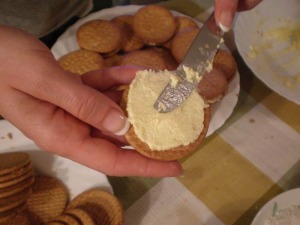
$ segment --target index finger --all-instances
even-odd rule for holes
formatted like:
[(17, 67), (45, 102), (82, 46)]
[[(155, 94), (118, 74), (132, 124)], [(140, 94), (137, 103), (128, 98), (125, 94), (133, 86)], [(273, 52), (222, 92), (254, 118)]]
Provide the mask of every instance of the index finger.
[(125, 84), (129, 84), (134, 78), (136, 74), (136, 72), (143, 69), (143, 67), (131, 66), (118, 66), (116, 67), (104, 68), (104, 69), (92, 71), (82, 75), (81, 77), (84, 84), (85, 84), (101, 91), (106, 90), (112, 87)]
[(240, 11), (249, 10), (253, 8), (261, 2), (263, 1), (261, 0), (244, 0), (239, 2), (237, 10)]
[(62, 156), (69, 158), (79, 163), (101, 172), (110, 176), (132, 176), (155, 177), (173, 177), (182, 175), (183, 172), (180, 163), (177, 161), (159, 161), (150, 159), (143, 156), (137, 152), (133, 150), (126, 150), (119, 148), (113, 144), (104, 139), (92, 138), (88, 138), (80, 141), (80, 144), (73, 145), (72, 151), (65, 151)]

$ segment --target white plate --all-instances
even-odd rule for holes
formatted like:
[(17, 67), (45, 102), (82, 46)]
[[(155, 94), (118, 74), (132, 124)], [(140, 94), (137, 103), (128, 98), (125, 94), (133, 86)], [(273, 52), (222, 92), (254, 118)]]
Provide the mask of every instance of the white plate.
[(14, 151), (23, 151), (29, 153), (33, 162), (35, 168), (37, 172), (43, 174), (55, 177), (61, 180), (69, 190), (70, 196), (72, 198), (76, 196), (86, 190), (92, 188), (97, 187), (110, 192), (113, 193), (112, 188), (106, 176), (96, 171), (79, 164), (67, 159), (45, 152), (39, 149), (32, 141), (27, 138), (16, 128), (11, 124), (5, 120), (0, 120), (0, 153)]
[(296, 188), (285, 192), (280, 194), (272, 199), (263, 206), (254, 219), (251, 225), (264, 225), (265, 221), (274, 214), (274, 210), (278, 210), (286, 208), (293, 206), (300, 206), (300, 188)]
[[(56, 59), (69, 52), (79, 49), (76, 39), (75, 35), (77, 30), (79, 26), (88, 21), (96, 19), (102, 19), (109, 20), (116, 16), (121, 15), (131, 15), (135, 13), (141, 6), (129, 5), (131, 6), (120, 6), (102, 10), (91, 14), (86, 17), (81, 19), (67, 29), (58, 39), (51, 49)], [(235, 106), (237, 102), (240, 89), (239, 80), (239, 73), (237, 72), (234, 77), (234, 79), (230, 82), (226, 96), (219, 102), (213, 105), (212, 110), (212, 117), (207, 134), (209, 136), (222, 126), (232, 113)], [(174, 11), (173, 11), (171, 12), (175, 15), (183, 15)]]
[[(288, 99), (300, 105), (300, 18), (299, 14), (300, 10), (300, 0), (265, 0), (252, 10), (241, 13), (237, 18), (234, 30), (234, 34), (238, 50), (248, 66), (256, 75), (260, 79), (273, 90)], [(291, 38), (284, 36), (291, 32), (295, 32), (298, 27), (298, 33)], [(289, 49), (292, 45), (294, 39), (295, 46)]]

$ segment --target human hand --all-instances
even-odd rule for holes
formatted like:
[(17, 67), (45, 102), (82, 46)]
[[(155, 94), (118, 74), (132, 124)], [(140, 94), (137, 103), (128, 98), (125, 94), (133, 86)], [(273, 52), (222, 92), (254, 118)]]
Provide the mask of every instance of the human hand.
[(126, 132), (127, 120), (116, 102), (120, 97), (120, 93), (112, 91), (111, 87), (123, 84), (129, 84), (138, 68), (118, 67), (91, 72), (81, 76), (64, 71), (58, 64), (48, 48), (35, 38), (24, 32), (10, 27), (0, 25), (0, 114), (17, 127), (28, 137), (34, 141), (41, 149), (67, 158), (109, 175), (122, 176), (151, 176), (155, 177), (178, 176), (183, 172), (180, 165), (177, 161), (169, 162), (161, 162), (149, 159), (132, 150), (124, 150), (119, 146), (125, 142), (124, 136), (117, 136), (113, 133)]
[(232, 25), (232, 22), (234, 18), (236, 11), (241, 11), (248, 10), (253, 8), (261, 2), (263, 0), (215, 0), (215, 6), (214, 10), (216, 20), (220, 26), (223, 31), (229, 31)]

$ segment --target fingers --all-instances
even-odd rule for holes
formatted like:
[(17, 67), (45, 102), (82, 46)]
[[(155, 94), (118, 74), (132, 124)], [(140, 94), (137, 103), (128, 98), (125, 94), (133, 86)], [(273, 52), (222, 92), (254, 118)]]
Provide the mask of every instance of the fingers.
[(134, 77), (136, 72), (141, 68), (133, 67), (114, 67), (88, 73), (82, 76), (82, 82), (87, 85), (77, 84), (72, 85), (72, 83), (67, 81), (64, 83), (62, 80), (58, 85), (55, 79), (53, 86), (57, 88), (58, 94), (62, 84), (67, 88), (63, 94), (63, 98), (58, 98), (51, 103), (61, 106), (76, 117), (101, 130), (110, 132), (118, 135), (122, 135), (126, 133), (129, 127), (129, 123), (125, 117), (122, 110), (120, 108), (114, 101), (118, 101), (120, 97), (119, 93), (115, 92), (107, 92), (107, 96), (95, 90), (95, 88), (103, 92), (106, 90), (118, 85), (130, 83)]
[[(77, 118), (99, 129), (114, 133), (117, 135), (123, 135), (128, 130), (129, 124), (122, 111), (116, 103), (105, 95), (94, 89), (82, 84), (79, 76), (63, 71), (53, 59), (46, 52), (42, 51), (43, 52), (31, 52), (24, 63), (19, 61), (23, 57), (15, 57), (15, 64), (20, 65), (9, 78), (9, 83), (12, 87), (40, 100), (45, 101), (62, 108)], [(11, 70), (11, 68), (7, 68), (7, 70)], [(26, 82), (28, 80), (31, 82)]]
[[(0, 41), (3, 45), (0, 49), (0, 63), (1, 67), (0, 82), (0, 112), (7, 118), (42, 149), (68, 158), (109, 175), (128, 176), (148, 176), (159, 177), (180, 175), (182, 170), (178, 162), (160, 162), (148, 159), (136, 152), (123, 150), (110, 142), (96, 137), (91, 137), (91, 133), (97, 136), (87, 124), (108, 132), (120, 134), (125, 133), (129, 125), (120, 108), (113, 100), (118, 96), (110, 95), (111, 99), (88, 85), (94, 81), (89, 79), (83, 84), (80, 76), (63, 71), (54, 58), (49, 50), (37, 40), (23, 32), (8, 28), (4, 28), (0, 33)], [(99, 76), (86, 75), (97, 78), (95, 88), (105, 90), (111, 86), (130, 82), (134, 76), (134, 70), (119, 68), (114, 70), (108, 70)], [(114, 78), (103, 82), (104, 74), (110, 74)], [(124, 75), (117, 78), (117, 74)]]
[(117, 85), (129, 84), (134, 78), (137, 71), (143, 69), (142, 67), (128, 66), (122, 66), (124, 67), (118, 66), (120, 67), (105, 68), (101, 70), (92, 71), (82, 75), (82, 79), (83, 83), (89, 86), (97, 89), (101, 91), (106, 90), (112, 87), (119, 86)]
[(218, 23), (221, 29), (225, 32), (229, 31), (232, 25), (235, 13), (237, 9), (238, 4), (238, 0), (215, 0), (215, 8), (214, 10), (216, 22)]
[(248, 10), (254, 8), (256, 6), (261, 2), (263, 1), (261, 0), (242, 0), (244, 1), (240, 1), (238, 5), (238, 9), (236, 10), (241, 11)]
[[(182, 168), (178, 162), (161, 162), (149, 159), (132, 150), (124, 150), (106, 140), (90, 136), (90, 131), (88, 126), (66, 113), (62, 110), (57, 108), (51, 104), (36, 99), (21, 92), (11, 89), (5, 90), (9, 94), (5, 97), (0, 96), (0, 102), (6, 102), (0, 105), (9, 110), (3, 110), (4, 114), (25, 134), (34, 141), (43, 150), (57, 154), (75, 161), (79, 163), (108, 175), (119, 176), (138, 176), (161, 177), (178, 176), (182, 174)], [(92, 136), (98, 136), (96, 132), (92, 132)], [(122, 142), (121, 137), (118, 141)]]
[[(23, 32), (7, 28), (2, 37), (7, 37), (8, 40), (4, 39), (4, 46), (9, 45), (10, 47), (0, 49), (0, 57), (5, 63), (1, 63), (2, 77), (6, 84), (11, 87), (42, 101), (48, 102), (65, 110), (77, 118), (99, 129), (120, 135), (123, 135), (128, 130), (129, 124), (122, 111), (116, 103), (103, 94), (93, 88), (82, 84), (81, 77), (77, 75), (66, 72), (60, 67), (49, 50), (37, 40)], [(135, 70), (130, 69), (116, 68), (118, 69), (106, 70), (100, 74), (98, 81), (102, 85), (97, 85), (104, 89), (112, 85), (116, 85), (124, 82), (128, 83), (134, 78)], [(102, 79), (107, 81), (100, 82)], [(21, 47), (19, 43), (23, 43)], [(14, 38), (13, 42), (10, 41)], [(110, 79), (106, 78), (113, 77)]]
[[(115, 176), (134, 176), (157, 177), (169, 177), (178, 176), (182, 175), (182, 169), (178, 161), (167, 162), (163, 162), (149, 159), (141, 155), (133, 150), (123, 150), (115, 146), (109, 142), (105, 140), (97, 139), (88, 139), (80, 145), (72, 154), (67, 156), (73, 160), (83, 164), (89, 167), (102, 172), (108, 175)], [(101, 145), (101, 151), (98, 149)]]
[(92, 129), (90, 133), (91, 137), (103, 139), (107, 140), (115, 145), (121, 147), (130, 145), (128, 143), (128, 142), (124, 136), (117, 136), (109, 132), (104, 132), (97, 129)]
[(222, 30), (226, 32), (229, 31), (232, 26), (232, 24), (236, 11), (241, 11), (248, 10), (253, 8), (261, 2), (263, 0), (215, 0), (215, 17), (217, 22)]

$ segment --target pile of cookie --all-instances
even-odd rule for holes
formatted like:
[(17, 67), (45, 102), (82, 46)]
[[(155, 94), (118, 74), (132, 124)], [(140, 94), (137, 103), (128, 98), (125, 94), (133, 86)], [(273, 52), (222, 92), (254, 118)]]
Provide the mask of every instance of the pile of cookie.
[[(78, 74), (83, 74), (89, 71), (99, 69), (106, 67), (132, 65), (142, 66), (147, 69), (158, 70), (175, 70), (182, 61), (192, 42), (200, 29), (197, 23), (189, 17), (180, 15), (173, 15), (171, 11), (159, 5), (148, 5), (142, 7), (132, 15), (123, 15), (117, 16), (109, 20), (97, 19), (86, 22), (80, 26), (76, 32), (76, 39), (80, 49), (70, 52), (58, 59), (60, 65), (66, 70)], [(211, 103), (215, 102), (223, 97), (227, 91), (228, 83), (236, 72), (237, 67), (234, 59), (229, 51), (225, 50), (219, 50), (213, 63), (213, 68), (208, 79), (204, 76), (201, 87), (199, 85), (200, 93), (207, 101)]]
[(124, 223), (124, 215), (122, 206), (117, 198), (112, 194), (100, 189), (95, 188), (81, 193), (70, 201), (68, 190), (61, 181), (54, 177), (42, 175), (37, 175), (33, 165), (28, 154), (24, 152), (11, 152), (0, 154), (0, 225), (120, 225)]
[(34, 169), (32, 164), (28, 155), (24, 153), (17, 153), (6, 153), (0, 155), (0, 223), (14, 216), (20, 212), (24, 211), (26, 207), (26, 203), (32, 191), (32, 186), (34, 182)]

